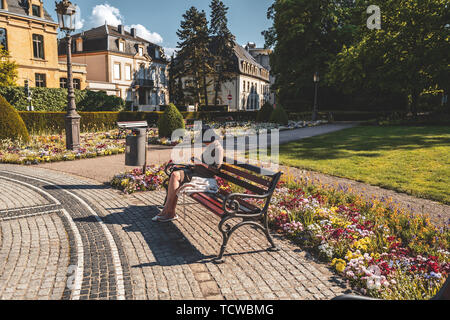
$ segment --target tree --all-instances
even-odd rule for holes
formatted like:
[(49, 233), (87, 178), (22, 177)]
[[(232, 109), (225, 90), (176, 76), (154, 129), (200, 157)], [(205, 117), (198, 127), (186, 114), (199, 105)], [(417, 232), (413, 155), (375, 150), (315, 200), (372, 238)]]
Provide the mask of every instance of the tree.
[(312, 106), (312, 99), (313, 85), (312, 76), (317, 71), (322, 75), (328, 74), (328, 64), (340, 51), (345, 43), (351, 43), (356, 29), (351, 22), (353, 16), (350, 11), (355, 7), (355, 2), (361, 1), (343, 0), (276, 0), (268, 11), (268, 18), (274, 21), (273, 27), (263, 33), (266, 41), (266, 47), (273, 47), (274, 49), (271, 59), (272, 72), (276, 78), (274, 88), (278, 94), (279, 102), (287, 106), (289, 100), (297, 100), (309, 95), (308, 103)]
[(214, 75), (214, 88), (215, 94), (214, 101), (214, 105), (217, 106), (218, 94), (222, 84), (232, 79), (235, 74), (234, 73), (232, 67), (233, 60), (232, 59), (235, 42), (235, 37), (228, 28), (228, 22), (227, 15), (228, 9), (221, 0), (212, 0), (210, 5), (211, 11), (210, 31), (213, 41), (212, 45), (214, 56), (213, 55)]
[(210, 43), (208, 24), (205, 12), (199, 12), (195, 7), (191, 7), (183, 16), (183, 20), (177, 33), (180, 40), (178, 47), (177, 64), (183, 77), (188, 77), (194, 84), (188, 89), (192, 94), (196, 103), (201, 103), (202, 95), (206, 105), (208, 104), (207, 84), (207, 77), (213, 70), (211, 62), (211, 54), (209, 49)]
[(415, 115), (417, 111), (419, 96), (426, 89), (449, 89), (450, 53), (449, 30), (450, 13), (447, 0), (385, 0), (381, 6), (382, 20), (381, 30), (370, 30), (364, 25), (360, 26), (358, 30), (359, 37), (355, 43), (344, 47), (331, 64), (329, 81), (349, 92), (375, 88), (381, 91), (391, 91), (402, 92), (410, 98), (410, 111)]
[(0, 45), (0, 86), (4, 87), (7, 86), (15, 86), (18, 75), (17, 68), (18, 67), (16, 63), (15, 62), (10, 60), (9, 52), (7, 51)]

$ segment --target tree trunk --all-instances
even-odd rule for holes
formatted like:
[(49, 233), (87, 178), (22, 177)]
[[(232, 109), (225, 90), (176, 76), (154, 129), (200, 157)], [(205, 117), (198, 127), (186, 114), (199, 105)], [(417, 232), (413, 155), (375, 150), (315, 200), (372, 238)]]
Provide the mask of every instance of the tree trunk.
[(418, 109), (419, 91), (415, 88), (412, 91), (412, 96), (411, 109), (411, 113), (412, 113), (414, 118), (417, 118), (418, 110)]
[(209, 105), (208, 98), (207, 80), (205, 73), (203, 76), (204, 86), (205, 102), (205, 106), (207, 107)]

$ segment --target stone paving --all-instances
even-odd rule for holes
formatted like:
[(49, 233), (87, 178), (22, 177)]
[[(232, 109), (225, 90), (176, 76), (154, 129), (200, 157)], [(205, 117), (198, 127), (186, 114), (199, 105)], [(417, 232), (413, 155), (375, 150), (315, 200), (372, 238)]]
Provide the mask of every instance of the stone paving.
[(241, 229), (234, 234), (229, 243), (225, 257), (225, 264), (216, 265), (212, 260), (217, 254), (221, 244), (221, 235), (217, 228), (218, 218), (194, 203), (187, 203), (185, 215), (180, 205), (179, 210), (180, 219), (173, 223), (163, 224), (151, 222), (151, 218), (157, 214), (165, 196), (159, 191), (126, 196), (94, 181), (40, 168), (0, 165), (0, 299), (136, 299), (141, 300), (242, 299), (246, 300), (277, 299), (329, 299), (348, 291), (347, 286), (324, 265), (316, 262), (307, 254), (286, 240), (274, 235), (276, 243), (281, 247), (281, 251), (275, 253), (266, 251), (269, 246), (265, 237), (261, 232), (252, 228)]

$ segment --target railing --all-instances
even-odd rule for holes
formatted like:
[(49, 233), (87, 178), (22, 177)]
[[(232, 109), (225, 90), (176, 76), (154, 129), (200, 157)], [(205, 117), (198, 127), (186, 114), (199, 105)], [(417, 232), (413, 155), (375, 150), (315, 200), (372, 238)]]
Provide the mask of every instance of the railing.
[(137, 86), (144, 87), (154, 87), (154, 80), (142, 79), (136, 79), (135, 81), (135, 85)]

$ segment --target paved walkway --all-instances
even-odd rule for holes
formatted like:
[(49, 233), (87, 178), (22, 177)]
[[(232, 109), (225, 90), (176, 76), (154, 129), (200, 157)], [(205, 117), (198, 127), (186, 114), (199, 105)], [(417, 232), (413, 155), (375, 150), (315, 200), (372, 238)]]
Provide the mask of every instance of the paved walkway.
[[(132, 169), (129, 167), (125, 166), (125, 154), (120, 155), (80, 160), (73, 162), (68, 162), (50, 163), (38, 165), (39, 168), (44, 168), (72, 174), (82, 177), (93, 179), (102, 183), (109, 183), (114, 175)], [(336, 123), (315, 127), (311, 127), (293, 130), (284, 131), (280, 132), (280, 144), (284, 144), (289, 142), (338, 131), (356, 126), (358, 123)], [(171, 159), (172, 147), (150, 145), (148, 155), (148, 163), (158, 165), (166, 163)], [(254, 149), (251, 145), (247, 148)]]
[(157, 208), (163, 201), (163, 193), (153, 192), (127, 196), (91, 180), (40, 168), (0, 165), (0, 299), (255, 299), (329, 299), (347, 290), (345, 284), (322, 264), (317, 263), (296, 246), (276, 236), (275, 241), (283, 250), (275, 253), (267, 252), (268, 242), (260, 232), (251, 228), (241, 229), (231, 238), (227, 252), (225, 264), (217, 265), (212, 262), (221, 244), (221, 236), (217, 227), (217, 218), (195, 204), (188, 205), (187, 214), (174, 223), (165, 224), (153, 223), (150, 219), (159, 212)]

